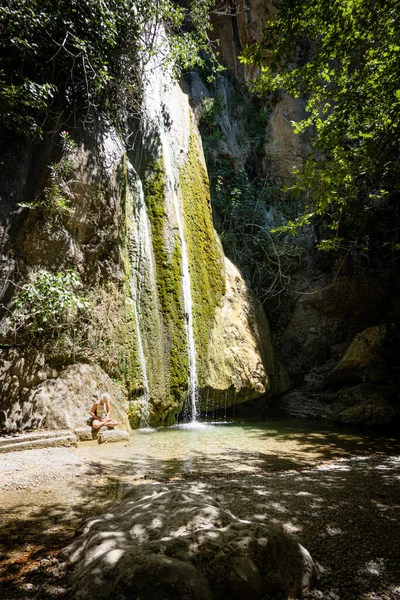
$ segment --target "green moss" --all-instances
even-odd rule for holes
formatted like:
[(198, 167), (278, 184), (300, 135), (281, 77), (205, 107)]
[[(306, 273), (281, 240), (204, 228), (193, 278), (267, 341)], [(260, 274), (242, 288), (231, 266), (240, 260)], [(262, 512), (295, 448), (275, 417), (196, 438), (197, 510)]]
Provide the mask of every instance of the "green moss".
[(186, 161), (181, 170), (181, 184), (184, 202), (185, 228), (191, 274), (195, 337), (198, 360), (198, 372), (200, 385), (207, 357), (209, 335), (216, 307), (225, 291), (225, 284), (222, 255), (213, 226), (208, 177), (200, 155), (200, 150), (197, 145), (196, 136), (192, 133), (189, 142), (189, 148)]
[[(132, 397), (141, 383), (141, 376), (138, 354), (135, 314), (130, 298), (130, 285), (132, 274), (130, 255), (132, 212), (132, 206), (129, 200), (129, 180), (126, 155), (124, 154), (117, 168), (116, 179), (119, 187), (122, 219), (119, 230), (119, 242), (120, 258), (124, 271), (124, 277), (122, 288), (117, 294), (121, 296), (118, 302), (114, 301), (109, 305), (115, 313), (117, 306), (120, 306), (116, 323), (114, 327), (115, 333), (119, 341), (116, 376), (120, 382), (124, 384), (128, 397)], [(114, 317), (110, 315), (109, 319)]]
[(182, 392), (186, 393), (188, 378), (188, 361), (186, 332), (184, 324), (184, 316), (181, 304), (181, 250), (178, 236), (176, 236), (175, 245), (172, 257), (171, 270), (171, 274), (174, 284), (172, 293), (174, 310), (173, 317), (173, 332), (170, 356), (170, 389), (173, 397), (181, 402), (184, 398)]
[(166, 221), (165, 198), (165, 170), (162, 158), (150, 163), (147, 168), (144, 184), (145, 199), (151, 226), (156, 269), (157, 288), (167, 337), (166, 344), (169, 355), (169, 391), (163, 401), (163, 405), (166, 411), (165, 419), (169, 420), (169, 415), (179, 411), (184, 400), (187, 388), (188, 374), (188, 364), (186, 334), (184, 323), (184, 313), (181, 300), (181, 257), (179, 239), (175, 238), (174, 248), (171, 256), (166, 246), (164, 232)]

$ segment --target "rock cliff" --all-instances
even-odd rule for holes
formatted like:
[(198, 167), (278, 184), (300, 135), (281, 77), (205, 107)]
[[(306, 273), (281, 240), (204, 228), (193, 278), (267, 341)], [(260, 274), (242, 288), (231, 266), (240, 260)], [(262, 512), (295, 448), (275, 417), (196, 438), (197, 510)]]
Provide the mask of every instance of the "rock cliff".
[[(126, 413), (132, 426), (172, 424), (184, 406), (189, 385), (190, 358), (188, 349), (189, 323), (193, 329), (199, 403), (204, 408), (211, 395), (216, 408), (227, 396), (242, 401), (259, 396), (270, 387), (269, 378), (275, 370), (267, 320), (244, 281), (231, 265), (225, 270), (223, 253), (212, 223), (208, 178), (200, 139), (187, 95), (166, 75), (153, 74), (148, 81), (143, 103), (143, 117), (137, 144), (127, 149), (111, 124), (97, 120), (90, 130), (73, 129), (47, 143), (37, 145), (34, 151), (15, 140), (2, 152), (8, 168), (2, 172), (3, 242), (1, 247), (3, 271), (2, 301), (5, 308), (2, 317), (0, 424), (3, 429), (75, 427), (84, 423), (93, 391), (104, 389), (112, 394), (118, 419), (123, 423)], [(28, 338), (21, 335), (25, 329), (12, 330), (9, 318), (19, 289), (28, 283), (34, 288), (38, 272), (66, 273), (70, 268), (77, 273), (80, 281), (79, 297), (85, 297), (88, 305), (76, 321), (74, 316), (50, 335), (40, 331)], [(68, 165), (69, 179), (60, 178), (61, 199), (55, 194), (48, 164)], [(186, 251), (192, 306), (188, 315), (184, 286), (184, 255)], [(240, 349), (236, 357), (231, 347), (235, 338)], [(74, 142), (65, 151), (65, 138)], [(227, 316), (226, 306), (234, 307)], [(49, 205), (49, 197), (58, 201)]]

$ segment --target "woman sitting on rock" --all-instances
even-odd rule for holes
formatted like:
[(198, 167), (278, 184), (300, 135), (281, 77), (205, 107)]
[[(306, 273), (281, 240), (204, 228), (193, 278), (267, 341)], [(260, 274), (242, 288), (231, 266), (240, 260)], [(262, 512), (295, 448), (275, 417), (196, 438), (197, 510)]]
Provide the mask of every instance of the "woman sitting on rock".
[(119, 423), (111, 418), (111, 399), (109, 393), (102, 393), (98, 398), (94, 394), (94, 403), (90, 411), (90, 416), (92, 419), (91, 425), (94, 429), (98, 429), (104, 426), (112, 428), (119, 424)]

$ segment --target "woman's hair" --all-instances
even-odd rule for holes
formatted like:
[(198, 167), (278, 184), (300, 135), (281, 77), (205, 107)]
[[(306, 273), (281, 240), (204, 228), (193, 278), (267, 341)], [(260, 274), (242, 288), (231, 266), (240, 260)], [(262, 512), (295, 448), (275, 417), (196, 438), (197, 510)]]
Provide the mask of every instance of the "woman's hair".
[(99, 395), (99, 401), (107, 400), (105, 401), (110, 402), (111, 402), (111, 397), (109, 393), (104, 392)]

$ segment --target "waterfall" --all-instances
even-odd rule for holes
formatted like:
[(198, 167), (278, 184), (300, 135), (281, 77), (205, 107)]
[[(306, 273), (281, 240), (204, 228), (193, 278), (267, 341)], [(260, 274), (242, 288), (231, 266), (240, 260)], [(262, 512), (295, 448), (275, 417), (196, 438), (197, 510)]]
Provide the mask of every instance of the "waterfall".
[(144, 90), (143, 109), (148, 131), (158, 134), (160, 139), (166, 176), (166, 188), (167, 194), (172, 202), (179, 234), (181, 250), (183, 303), (189, 368), (188, 395), (184, 409), (186, 418), (195, 422), (199, 413), (198, 402), (198, 383), (196, 363), (196, 354), (193, 323), (193, 317), (190, 275), (188, 253), (185, 237), (185, 231), (179, 194), (179, 179), (175, 174), (174, 169), (178, 169), (177, 158), (187, 144), (190, 128), (190, 118), (187, 101), (179, 87), (167, 69), (161, 69), (150, 62), (144, 84)]
[(196, 421), (199, 412), (198, 407), (198, 386), (196, 360), (196, 354), (193, 323), (193, 312), (191, 292), (191, 283), (187, 247), (184, 232), (184, 228), (177, 189), (177, 184), (174, 173), (172, 163), (169, 144), (164, 130), (161, 126), (160, 133), (167, 184), (173, 200), (173, 204), (176, 216), (181, 247), (182, 269), (182, 284), (184, 308), (185, 326), (187, 339), (189, 366), (188, 397), (188, 404), (185, 411), (190, 418), (192, 422)]
[(143, 188), (140, 180), (137, 180), (137, 200), (133, 207), (134, 216), (133, 221), (131, 244), (131, 255), (132, 275), (130, 288), (136, 326), (136, 334), (138, 349), (138, 357), (143, 383), (143, 393), (141, 399), (141, 414), (140, 427), (145, 428), (149, 427), (150, 412), (149, 407), (149, 385), (148, 381), (146, 360), (144, 350), (141, 329), (143, 326), (141, 315), (141, 292), (146, 276), (155, 280), (155, 270), (152, 247), (149, 221), (145, 205)]

